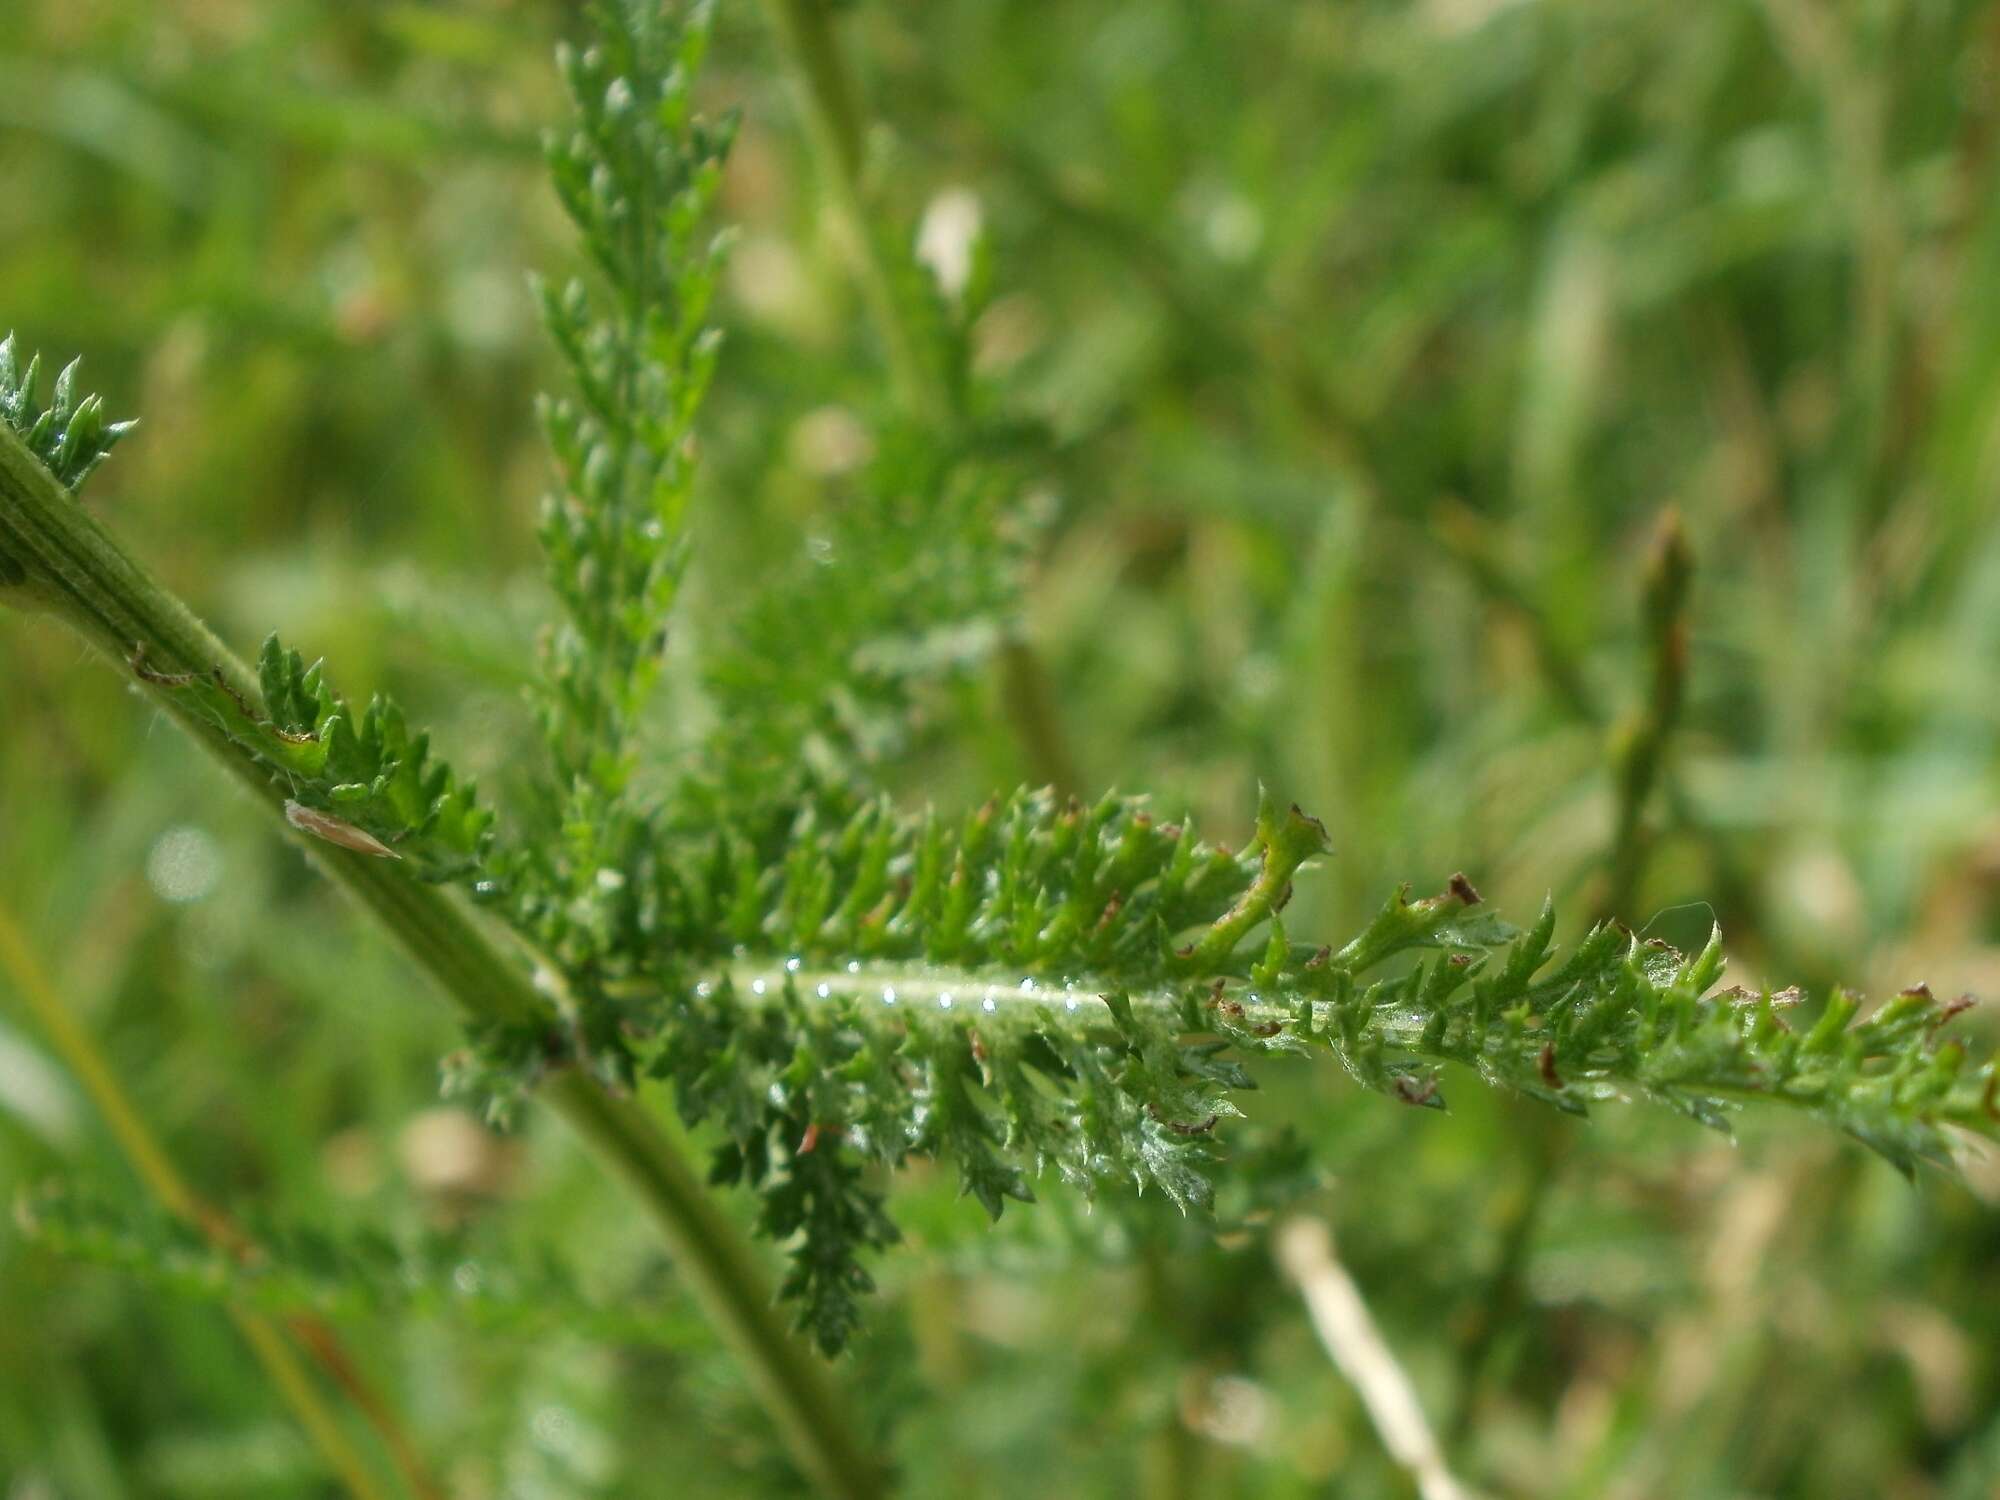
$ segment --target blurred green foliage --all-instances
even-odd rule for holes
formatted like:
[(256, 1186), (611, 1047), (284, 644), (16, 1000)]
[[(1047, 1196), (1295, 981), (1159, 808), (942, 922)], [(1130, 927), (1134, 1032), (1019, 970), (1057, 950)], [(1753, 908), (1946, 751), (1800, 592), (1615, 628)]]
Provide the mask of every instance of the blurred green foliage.
[[(1722, 920), (1740, 981), (2000, 991), (2000, 193), (2000, 8), (1909, 0), (1621, 8), (1563, 0), (1430, 0), (1417, 6), (863, 0), (843, 13), (876, 119), (869, 166), (882, 202), (943, 234), (972, 193), (993, 239), (999, 297), (975, 331), (979, 360), (1055, 433), (1028, 622), (1078, 783), (1150, 789), (1241, 837), (1259, 777), (1324, 818), (1337, 856), (1299, 888), (1294, 927), (1348, 927), (1400, 879), (1431, 889), (1460, 867), (1516, 914), (1553, 890), (1578, 924), (1613, 884), (1617, 741), (1649, 692), (1640, 577), (1658, 514), (1677, 506), (1695, 558), (1687, 691), (1624, 917), (1686, 947)], [(1274, 1202), (1320, 1211), (1473, 1482), (1516, 1496), (1989, 1496), (2000, 1481), (2000, 1177), (1903, 1182), (1855, 1148), (1776, 1119), (1730, 1147), (1663, 1113), (1609, 1112), (1582, 1129), (1459, 1087), (1451, 1115), (1389, 1108), (1315, 1069), (1282, 1075), (1256, 1100), (1220, 1242), (1157, 1203), (1087, 1214), (1055, 1186), (993, 1231), (945, 1178), (906, 1181), (895, 1206), (912, 1244), (880, 1266), (887, 1300), (846, 1369), (918, 1495), (1407, 1495), (1253, 1227)], [(114, 412), (144, 417), (91, 497), (228, 639), (283, 635), (402, 699), (499, 801), (536, 728), (517, 687), (548, 606), (532, 550), (546, 467), (528, 395), (556, 382), (521, 272), (575, 261), (533, 142), (560, 109), (549, 49), (570, 23), (561, 5), (0, 0), (0, 319), (31, 347), (80, 352)], [(436, 1103), (435, 1059), (452, 1037), (403, 961), (343, 910), (191, 753), (140, 753), (165, 732), (53, 629), (0, 631), (0, 893), (208, 1197), (285, 1222), (356, 1226), (502, 1264), (544, 1254), (591, 1307), (648, 1301), (650, 1337), (453, 1317), (443, 1296), (357, 1314), (355, 1342), (456, 1496), (785, 1493), (776, 1442), (630, 1215), (563, 1137), (491, 1138)], [(692, 594), (729, 601), (866, 462), (881, 364), (759, 12), (725, 5), (706, 87), (745, 112), (722, 212), (743, 228), (720, 308), (729, 336), (707, 417)], [(0, 1230), (0, 1493), (15, 1497), (332, 1494), (215, 1307), (28, 1243)], [(70, 1175), (115, 1196), (130, 1179), (20, 1012), (0, 990), (0, 1194)], [(905, 785), (951, 808), (1032, 773), (998, 681), (939, 705)]]

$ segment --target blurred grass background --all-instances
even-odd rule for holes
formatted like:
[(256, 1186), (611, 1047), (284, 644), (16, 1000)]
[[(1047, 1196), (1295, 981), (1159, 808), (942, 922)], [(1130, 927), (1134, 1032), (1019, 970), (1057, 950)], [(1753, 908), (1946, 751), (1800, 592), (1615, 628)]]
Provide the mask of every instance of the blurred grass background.
[[(1924, 0), (1607, 7), (1566, 0), (1327, 5), (860, 0), (843, 23), (870, 93), (879, 200), (911, 226), (979, 205), (1003, 290), (977, 331), (983, 368), (1057, 439), (1028, 623), (1080, 786), (1146, 789), (1239, 840), (1260, 777), (1326, 819), (1339, 852), (1301, 891), (1293, 931), (1333, 933), (1405, 879), (1429, 889), (1460, 868), (1516, 917), (1554, 891), (1573, 937), (1611, 895), (1612, 740), (1647, 692), (1639, 574), (1658, 517), (1677, 508), (1696, 555), (1690, 684), (1624, 918), (1682, 945), (1722, 921), (1741, 982), (2000, 992), (2000, 6)], [(544, 607), (531, 530), (545, 469), (528, 399), (551, 376), (521, 275), (574, 263), (534, 142), (561, 110), (548, 53), (573, 20), (562, 4), (0, 0), (0, 322), (52, 355), (84, 353), (92, 385), (145, 423), (92, 485), (92, 504), (238, 645), (275, 628), (330, 661), (349, 692), (387, 686), (495, 791), (533, 741), (518, 687)], [(436, 1061), (453, 1032), (414, 974), (106, 673), (55, 630), (12, 619), (0, 633), (0, 900), (205, 1194), (279, 1221), (451, 1236), (471, 1266), (550, 1255), (603, 1305), (654, 1308), (663, 1339), (603, 1339), (552, 1316), (499, 1330), (440, 1315), (363, 1319), (351, 1337), (454, 1496), (786, 1493), (773, 1441), (627, 1212), (565, 1140), (536, 1126), (503, 1142), (436, 1102)], [(1992, 1498), (2000, 1488), (2000, 1176), (1917, 1182), (1788, 1120), (1750, 1121), (1736, 1146), (1651, 1109), (1554, 1122), (1454, 1078), (1452, 1115), (1394, 1109), (1319, 1070), (1277, 1076), (1240, 1133), (1242, 1217), (1283, 1193), (1321, 1211), (1469, 1477), (1494, 1495)], [(909, 1238), (851, 1374), (919, 1495), (1407, 1496), (1253, 1228), (1216, 1239), (1149, 1208), (1088, 1213), (1058, 1190), (995, 1230), (921, 1173), (896, 1198)], [(218, 1308), (52, 1255), (0, 1228), (0, 1491), (9, 1498), (333, 1494)], [(755, 578), (774, 527), (840, 497), (881, 373), (759, 12), (726, 4), (708, 89), (746, 112), (726, 212), (743, 230), (722, 315), (731, 337), (711, 415), (694, 630)], [(10, 988), (0, 984), (0, 1195), (70, 1176), (117, 1197), (137, 1188)], [(945, 705), (908, 790), (957, 804), (1029, 774), (996, 681)]]

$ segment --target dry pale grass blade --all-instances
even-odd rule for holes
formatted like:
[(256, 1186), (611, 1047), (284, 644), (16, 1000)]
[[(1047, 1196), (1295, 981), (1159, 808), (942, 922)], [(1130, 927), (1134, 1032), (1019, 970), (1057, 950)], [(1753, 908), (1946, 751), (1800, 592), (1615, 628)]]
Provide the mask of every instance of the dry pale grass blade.
[(1335, 1255), (1331, 1231), (1316, 1219), (1296, 1218), (1279, 1227), (1274, 1248), (1279, 1264), (1299, 1288), (1314, 1328), (1335, 1364), (1355, 1388), (1386, 1451), (1411, 1474), (1423, 1500), (1481, 1500), (1480, 1494), (1453, 1476), (1409, 1378), (1383, 1338), (1354, 1281)]

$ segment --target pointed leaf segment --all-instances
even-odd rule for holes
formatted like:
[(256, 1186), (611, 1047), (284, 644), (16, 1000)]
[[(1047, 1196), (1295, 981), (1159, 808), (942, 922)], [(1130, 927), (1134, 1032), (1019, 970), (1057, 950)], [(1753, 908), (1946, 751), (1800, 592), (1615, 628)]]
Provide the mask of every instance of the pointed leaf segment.
[(57, 375), (49, 405), (42, 406), (39, 396), (41, 365), (39, 354), (29, 358), (24, 368), (18, 365), (14, 336), (0, 337), (0, 421), (20, 436), (29, 449), (66, 488), (74, 492), (107, 455), (113, 446), (137, 424), (134, 420), (107, 422), (101, 398), (94, 394), (78, 395), (77, 384), (81, 359), (73, 360)]
[(494, 815), (478, 806), (475, 790), (429, 754), (429, 735), (411, 731), (399, 707), (378, 696), (359, 714), (325, 682), (323, 663), (305, 664), (299, 652), (283, 648), (275, 634), (266, 640), (257, 665), (263, 709), (233, 688), (222, 671), (166, 673), (152, 669), (139, 651), (130, 662), (139, 678), (178, 697), (257, 758), (287, 792), (286, 816), (295, 828), (345, 847), (403, 858), (424, 878), (441, 881), (463, 878), (480, 868)]

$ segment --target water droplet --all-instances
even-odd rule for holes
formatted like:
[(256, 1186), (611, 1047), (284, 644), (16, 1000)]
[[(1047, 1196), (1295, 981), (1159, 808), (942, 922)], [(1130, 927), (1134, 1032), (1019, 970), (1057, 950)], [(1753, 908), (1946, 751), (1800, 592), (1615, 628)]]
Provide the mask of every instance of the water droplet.
[(1031, 978), (1024, 978), (1020, 983), (1019, 987), (1022, 993), (1027, 994), (1033, 993), (1035, 988), (1035, 981)]
[(713, 985), (708, 981), (704, 980), (697, 983), (695, 987), (695, 994), (700, 998), (709, 998), (713, 992)]
[(767, 988), (767, 981), (760, 977), (753, 981), (752, 986), (753, 993), (759, 996), (765, 995)]
[(816, 993), (818, 997), (823, 999), (829, 997), (831, 992), (829, 983), (822, 982), (816, 985)]
[(859, 960), (850, 960), (846, 966), (846, 971), (850, 974), (859, 974), (861, 967)]
[(894, 987), (885, 987), (882, 992), (882, 998), (884, 1003), (893, 1005), (896, 1001), (897, 997)]
[(200, 900), (214, 889), (222, 872), (221, 851), (215, 840), (206, 832), (193, 826), (180, 826), (167, 831), (156, 841), (147, 858), (146, 875), (157, 894), (167, 901), (183, 904)]
[(935, 277), (939, 288), (949, 300), (958, 298), (971, 279), (976, 246), (981, 234), (983, 215), (980, 199), (966, 188), (952, 187), (940, 193), (926, 206), (917, 234), (916, 257)]
[[(807, 413), (795, 423), (790, 436), (791, 454), (801, 467), (820, 477), (833, 477), (856, 470), (874, 455), (874, 438), (854, 413), (837, 405), (827, 405)], [(824, 567), (835, 561), (832, 545), (820, 539), (818, 547), (809, 539), (806, 552), (813, 562)]]
[(570, 1449), (575, 1432), (575, 1419), (566, 1409), (556, 1406), (545, 1406), (536, 1412), (531, 1420), (530, 1427), (534, 1437), (544, 1448), (564, 1453)]
[(938, 1002), (941, 1009), (950, 1009), (954, 1002), (953, 995), (949, 992), (944, 992), (938, 997)]
[(786, 959), (784, 967), (788, 973), (797, 973), (801, 967), (801, 959), (795, 956)]
[(997, 1008), (995, 999), (989, 996), (983, 1000), (983, 1010), (989, 1013), (995, 1012)]

